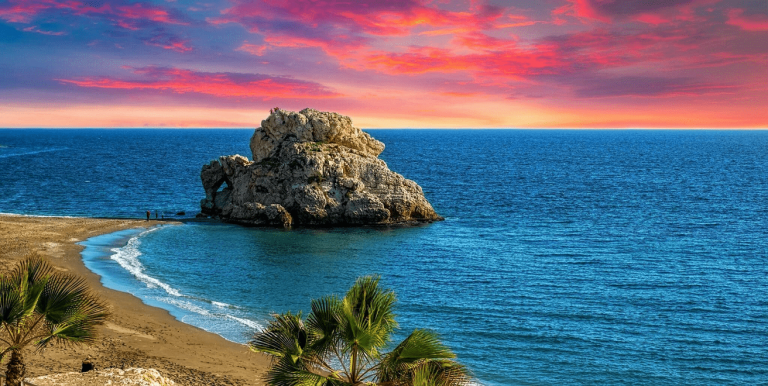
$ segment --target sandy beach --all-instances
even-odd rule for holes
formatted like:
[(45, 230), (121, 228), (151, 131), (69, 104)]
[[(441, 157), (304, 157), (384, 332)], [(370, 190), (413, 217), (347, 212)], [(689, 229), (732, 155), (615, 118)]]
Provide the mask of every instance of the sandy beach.
[(133, 228), (147, 228), (160, 222), (139, 220), (44, 217), (30, 217), (0, 214), (0, 272), (7, 273), (25, 256), (36, 251), (47, 258), (57, 268), (85, 277), (95, 292), (110, 305), (112, 312), (111, 320), (100, 328), (100, 337), (94, 345), (69, 348), (52, 345), (41, 352), (26, 349), (27, 377), (32, 377), (80, 370), (82, 361), (91, 356), (98, 369), (115, 368), (155, 368), (163, 375), (181, 385), (261, 385), (260, 379), (269, 362), (266, 357), (250, 352), (246, 346), (228, 341), (217, 335), (180, 322), (164, 310), (148, 306), (130, 294), (108, 289), (101, 285), (99, 276), (88, 270), (83, 264), (80, 253), (83, 247), (75, 243), (97, 235)]

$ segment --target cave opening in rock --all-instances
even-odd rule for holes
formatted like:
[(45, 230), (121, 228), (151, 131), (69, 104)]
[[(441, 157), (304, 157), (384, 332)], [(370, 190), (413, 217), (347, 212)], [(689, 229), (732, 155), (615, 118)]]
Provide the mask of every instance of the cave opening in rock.
[(226, 180), (222, 180), (219, 184), (218, 188), (216, 189), (216, 193), (219, 193), (228, 188), (229, 186)]

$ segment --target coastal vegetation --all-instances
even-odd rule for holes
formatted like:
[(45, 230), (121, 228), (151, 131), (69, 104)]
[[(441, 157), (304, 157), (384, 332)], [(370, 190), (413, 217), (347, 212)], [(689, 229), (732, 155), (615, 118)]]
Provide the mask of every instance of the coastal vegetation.
[(311, 301), (311, 311), (307, 317), (289, 312), (274, 316), (267, 327), (254, 335), (249, 344), (253, 351), (265, 353), (273, 357), (272, 364), (266, 375), (267, 384), (277, 386), (324, 385), (439, 386), (468, 385), (470, 380), (467, 369), (455, 360), (455, 356), (434, 332), (417, 329), (390, 351), (383, 352), (390, 345), (392, 335), (398, 327), (393, 309), (396, 299), (395, 292), (379, 287), (379, 277), (366, 276), (358, 279), (344, 297), (327, 296)]
[(25, 375), (26, 367), (22, 353), (23, 348), (32, 345), (40, 350), (53, 342), (63, 344), (77, 344), (94, 342), (95, 336), (95, 326), (103, 323), (109, 314), (106, 306), (102, 301), (92, 294), (84, 279), (55, 269), (45, 260), (35, 255), (21, 261), (9, 275), (0, 277), (0, 342), (2, 346), (0, 353), (0, 365), (9, 353), (10, 359), (7, 366), (6, 381), (8, 386), (19, 386)]

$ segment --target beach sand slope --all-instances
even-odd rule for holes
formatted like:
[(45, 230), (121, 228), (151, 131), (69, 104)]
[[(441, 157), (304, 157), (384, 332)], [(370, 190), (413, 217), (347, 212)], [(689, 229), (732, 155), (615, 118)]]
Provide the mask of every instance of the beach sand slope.
[[(101, 285), (99, 276), (88, 270), (83, 264), (80, 253), (83, 247), (75, 243), (97, 235), (133, 228), (149, 227), (160, 223), (154, 221), (111, 219), (36, 217), (0, 215), (0, 272), (6, 274), (24, 257), (35, 252), (47, 257), (56, 268), (85, 277), (94, 292), (109, 304), (113, 314), (109, 322), (99, 328), (100, 336), (93, 346), (67, 347), (52, 345), (40, 353), (28, 348), (24, 354), (27, 364), (27, 378), (53, 374), (80, 371), (83, 360), (90, 356), (99, 370), (110, 368), (126, 369), (133, 368), (157, 369), (162, 375), (181, 385), (262, 385), (261, 379), (269, 363), (269, 359), (262, 355), (250, 352), (246, 346), (228, 341), (219, 336), (180, 322), (164, 310), (145, 305), (137, 298), (127, 293), (107, 289)], [(0, 372), (4, 373), (4, 365)]]

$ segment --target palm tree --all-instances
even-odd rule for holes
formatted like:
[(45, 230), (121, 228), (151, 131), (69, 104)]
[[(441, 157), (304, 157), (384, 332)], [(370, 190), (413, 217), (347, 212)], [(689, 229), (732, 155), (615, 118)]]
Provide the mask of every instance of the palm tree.
[(0, 343), (3, 349), (0, 353), (0, 364), (8, 352), (12, 354), (6, 370), (6, 381), (9, 386), (19, 386), (25, 375), (25, 366), (21, 350), (32, 343), (39, 349), (54, 341), (66, 344), (91, 343), (95, 336), (95, 326), (103, 323), (108, 315), (107, 306), (90, 293), (85, 279), (57, 271), (46, 261), (39, 257), (31, 257), (22, 261), (9, 276), (0, 276)]
[(468, 384), (470, 379), (466, 368), (453, 360), (455, 356), (439, 339), (434, 332), (416, 329), (390, 352), (383, 352), (397, 326), (393, 309), (396, 298), (393, 291), (378, 287), (379, 277), (360, 277), (342, 299), (330, 295), (311, 302), (312, 312), (304, 319), (301, 314), (286, 313), (274, 316), (266, 328), (255, 334), (249, 344), (252, 351), (265, 353), (273, 357), (273, 363), (266, 375), (267, 384), (277, 386), (310, 386), (374, 385), (389, 386), (455, 386)]

